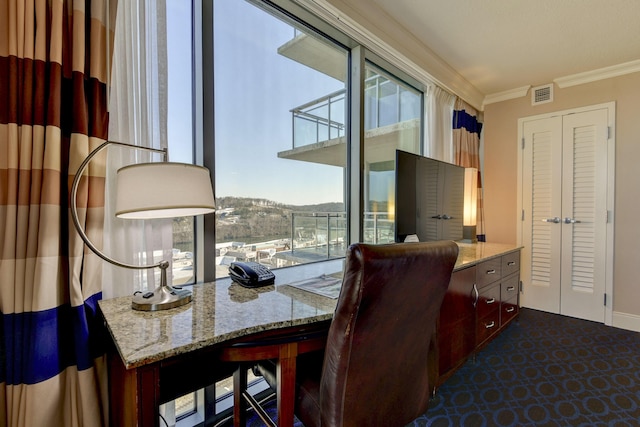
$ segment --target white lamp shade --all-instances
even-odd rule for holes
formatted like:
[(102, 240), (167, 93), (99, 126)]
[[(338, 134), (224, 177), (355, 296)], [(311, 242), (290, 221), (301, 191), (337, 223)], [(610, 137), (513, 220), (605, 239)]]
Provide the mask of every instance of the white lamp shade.
[(465, 168), (464, 195), (464, 203), (463, 226), (476, 226), (477, 201), (477, 176), (478, 170), (475, 168)]
[(215, 212), (215, 206), (209, 170), (200, 166), (189, 164), (165, 162), (136, 164), (123, 167), (117, 171), (116, 200), (116, 216), (121, 218), (136, 219), (166, 218), (197, 215)]

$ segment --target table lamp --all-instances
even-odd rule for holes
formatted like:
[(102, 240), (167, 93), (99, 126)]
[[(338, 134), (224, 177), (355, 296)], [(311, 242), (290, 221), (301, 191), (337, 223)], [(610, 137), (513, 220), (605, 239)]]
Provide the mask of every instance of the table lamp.
[(464, 191), (464, 202), (463, 225), (463, 242), (473, 243), (477, 242), (476, 229), (477, 205), (477, 186), (478, 170), (475, 168), (465, 168)]
[(161, 273), (160, 284), (152, 291), (138, 293), (133, 296), (132, 308), (136, 310), (149, 311), (163, 310), (178, 307), (190, 302), (192, 297), (191, 291), (172, 286), (167, 283), (167, 270), (170, 264), (165, 260), (150, 265), (136, 265), (120, 262), (106, 255), (91, 242), (80, 224), (77, 211), (77, 191), (80, 180), (88, 164), (92, 158), (109, 145), (114, 145), (163, 154), (163, 161), (155, 163), (143, 163), (126, 166), (117, 171), (116, 198), (116, 217), (128, 219), (144, 219), (192, 216), (214, 212), (215, 206), (209, 170), (203, 167), (191, 164), (167, 162), (167, 151), (113, 141), (107, 141), (91, 152), (79, 167), (72, 184), (70, 204), (73, 223), (81, 238), (92, 251), (105, 261), (123, 268), (140, 269), (160, 268)]

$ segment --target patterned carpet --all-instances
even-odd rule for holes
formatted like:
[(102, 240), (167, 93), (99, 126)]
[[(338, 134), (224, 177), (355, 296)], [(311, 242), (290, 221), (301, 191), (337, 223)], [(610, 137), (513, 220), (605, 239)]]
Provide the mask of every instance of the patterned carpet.
[[(605, 326), (600, 324), (522, 308), (519, 320), (511, 324), (504, 332), (464, 365), (439, 389), (426, 414), (413, 421), (409, 426), (455, 427), (540, 426), (640, 426), (640, 334)], [(263, 426), (258, 418), (249, 416), (248, 426)], [(268, 405), (271, 412), (275, 412), (275, 403)]]
[(605, 326), (600, 324), (532, 310), (523, 309), (517, 322), (512, 323), (503, 333), (478, 354), (475, 361), (470, 360), (439, 389), (426, 414), (412, 422), (414, 426), (604, 426), (640, 426), (640, 334)]

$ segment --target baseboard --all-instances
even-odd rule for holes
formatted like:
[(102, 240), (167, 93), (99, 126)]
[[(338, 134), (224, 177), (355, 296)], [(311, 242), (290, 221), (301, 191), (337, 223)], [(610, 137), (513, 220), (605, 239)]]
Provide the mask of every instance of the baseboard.
[(628, 330), (633, 331), (640, 332), (640, 316), (632, 314), (617, 312), (613, 311), (613, 322), (612, 326), (619, 328)]

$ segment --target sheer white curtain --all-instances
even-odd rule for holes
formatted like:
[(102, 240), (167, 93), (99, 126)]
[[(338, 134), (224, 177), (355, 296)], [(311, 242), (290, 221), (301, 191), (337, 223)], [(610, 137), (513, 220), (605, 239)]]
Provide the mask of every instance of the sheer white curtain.
[[(109, 139), (132, 144), (157, 148), (167, 148), (167, 60), (166, 37), (166, 6), (164, 0), (120, 0), (117, 12), (109, 106), (110, 114)], [(115, 219), (115, 181), (116, 171), (120, 166), (143, 161), (160, 161), (159, 155), (143, 151), (111, 146), (108, 155), (104, 230), (104, 252), (121, 261), (136, 264), (149, 264), (163, 259), (171, 261), (172, 235), (171, 220), (136, 221)], [(159, 280), (159, 269), (133, 270), (105, 264), (103, 271), (103, 298), (130, 295), (139, 290), (153, 289)], [(171, 273), (167, 277), (171, 284)]]
[(453, 163), (454, 158), (454, 154), (452, 134), (452, 126), (453, 110), (456, 97), (436, 85), (431, 85), (428, 91), (425, 104), (426, 124), (424, 154), (429, 157), (448, 162)]

